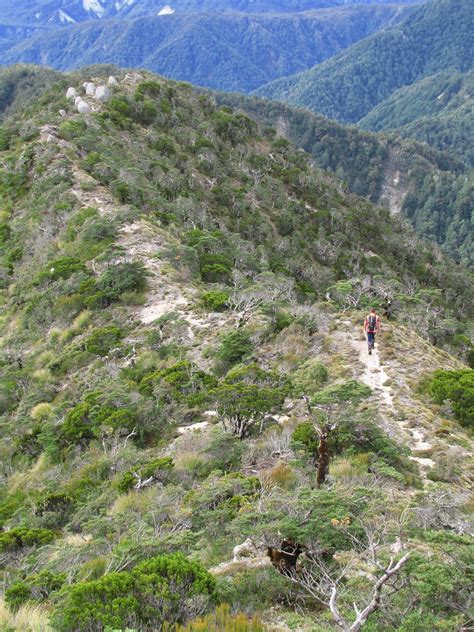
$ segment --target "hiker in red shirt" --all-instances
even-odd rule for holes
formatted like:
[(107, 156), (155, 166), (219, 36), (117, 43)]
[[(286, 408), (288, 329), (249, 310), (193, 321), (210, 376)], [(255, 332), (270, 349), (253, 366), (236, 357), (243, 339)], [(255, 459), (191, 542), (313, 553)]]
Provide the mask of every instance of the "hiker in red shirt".
[(375, 342), (375, 335), (380, 332), (381, 328), (380, 317), (376, 313), (375, 308), (372, 308), (370, 312), (366, 317), (364, 324), (364, 332), (366, 333), (368, 345), (368, 352), (370, 356), (374, 348)]

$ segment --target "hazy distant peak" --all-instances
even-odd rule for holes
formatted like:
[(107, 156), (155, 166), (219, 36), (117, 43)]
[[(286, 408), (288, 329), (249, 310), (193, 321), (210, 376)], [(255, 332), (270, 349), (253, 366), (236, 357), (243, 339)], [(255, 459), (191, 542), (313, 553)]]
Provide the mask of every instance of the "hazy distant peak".
[(175, 13), (175, 10), (169, 5), (165, 5), (158, 14), (159, 15), (170, 15)]

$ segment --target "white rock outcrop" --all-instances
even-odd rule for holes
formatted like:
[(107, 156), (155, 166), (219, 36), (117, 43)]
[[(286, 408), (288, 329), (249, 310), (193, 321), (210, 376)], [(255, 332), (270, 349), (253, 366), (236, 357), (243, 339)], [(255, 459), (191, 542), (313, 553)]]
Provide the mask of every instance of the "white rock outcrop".
[(95, 96), (96, 89), (96, 85), (92, 82), (88, 82), (85, 87), (86, 95), (91, 97)]
[(252, 540), (253, 539), (247, 538), (247, 540), (243, 543), (234, 547), (233, 552), (233, 561), (236, 561), (240, 559), (255, 556), (256, 550), (255, 545)]
[(77, 92), (75, 88), (73, 87), (69, 87), (66, 94), (66, 98), (69, 99), (75, 99), (77, 96)]
[(102, 86), (98, 86), (95, 92), (95, 96), (96, 100), (104, 102), (105, 101), (107, 101), (110, 96), (110, 92), (107, 86), (106, 86), (100, 85)]
[(76, 106), (79, 113), (83, 114), (87, 114), (92, 112), (92, 109), (90, 105), (86, 102), (82, 100)]
[(109, 76), (108, 81), (108, 86), (114, 86), (118, 85), (118, 83), (117, 79), (113, 76)]

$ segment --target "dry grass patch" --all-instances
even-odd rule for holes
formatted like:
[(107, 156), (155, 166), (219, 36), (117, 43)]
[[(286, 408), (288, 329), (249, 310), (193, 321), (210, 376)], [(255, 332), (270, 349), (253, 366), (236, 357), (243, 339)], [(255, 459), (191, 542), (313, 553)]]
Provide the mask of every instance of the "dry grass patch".
[(270, 490), (276, 487), (283, 489), (290, 489), (294, 487), (297, 481), (296, 475), (292, 468), (285, 462), (281, 461), (272, 468), (267, 469), (260, 472), (259, 476), (262, 487), (267, 490)]
[(2, 599), (0, 599), (0, 630), (15, 630), (15, 632), (52, 632), (52, 628), (48, 624), (49, 612), (46, 607), (39, 605), (25, 605), (20, 607), (18, 611), (14, 613), (10, 610)]
[(140, 491), (132, 490), (125, 494), (118, 496), (109, 511), (110, 516), (129, 512), (135, 512), (141, 514), (146, 513), (156, 500), (156, 489), (152, 486)]
[(331, 462), (329, 470), (329, 474), (335, 479), (345, 482), (353, 480), (358, 478), (363, 477), (367, 474), (367, 464), (360, 460), (348, 458), (340, 457)]
[(46, 472), (50, 466), (44, 454), (42, 454), (31, 468), (25, 472), (14, 472), (8, 482), (8, 488), (10, 492), (14, 492), (20, 489), (27, 491), (28, 489), (32, 489), (36, 487), (38, 483), (42, 479), (42, 475)]

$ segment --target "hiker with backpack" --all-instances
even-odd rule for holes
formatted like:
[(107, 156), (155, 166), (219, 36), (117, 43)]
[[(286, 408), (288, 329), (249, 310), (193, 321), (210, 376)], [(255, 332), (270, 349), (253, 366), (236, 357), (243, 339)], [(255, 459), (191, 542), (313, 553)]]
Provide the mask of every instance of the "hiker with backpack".
[(366, 333), (368, 345), (368, 352), (370, 356), (375, 345), (375, 335), (380, 332), (381, 328), (380, 317), (376, 313), (375, 308), (372, 308), (370, 312), (366, 317), (364, 324), (364, 332)]

